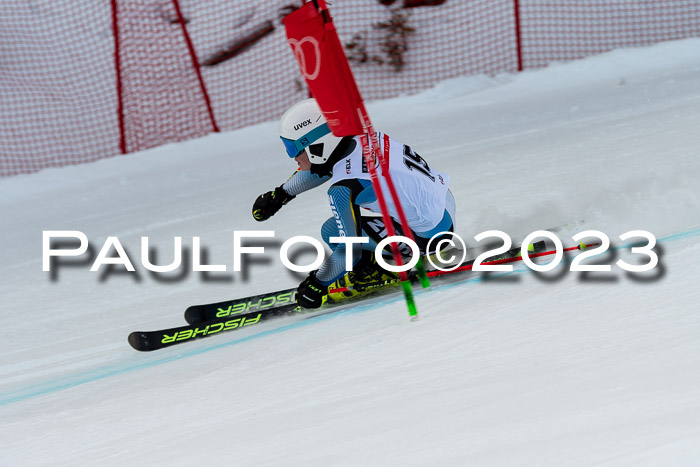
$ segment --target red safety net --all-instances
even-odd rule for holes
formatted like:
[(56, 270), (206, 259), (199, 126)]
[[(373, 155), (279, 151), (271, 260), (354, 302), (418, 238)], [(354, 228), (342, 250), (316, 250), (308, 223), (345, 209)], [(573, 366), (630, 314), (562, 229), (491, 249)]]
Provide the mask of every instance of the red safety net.
[(0, 176), (32, 172), (43, 168), (91, 161), (118, 153), (119, 130), (117, 116), (117, 97), (114, 80), (113, 40), (109, 4), (98, 2), (31, 2), (20, 0), (5, 0), (0, 6)]
[[(248, 0), (244, 2), (221, 0), (112, 0), (108, 2), (57, 2), (49, 0), (6, 0), (0, 4), (0, 176), (27, 173), (49, 167), (92, 161), (124, 152), (135, 151), (206, 134), (218, 128), (227, 130), (278, 118), (288, 106), (309, 95), (285, 37), (281, 19), (300, 4), (300, 0)], [(363, 98), (371, 100), (417, 92), (445, 79), (468, 74), (495, 74), (545, 66), (553, 61), (572, 60), (622, 47), (642, 46), (661, 41), (700, 36), (700, 3), (696, 0), (588, 0), (584, 1), (498, 0), (335, 0), (329, 6)]]
[(214, 118), (210, 111), (206, 90), (200, 79), (197, 58), (189, 48), (190, 40), (184, 19), (176, 2), (152, 2), (114, 1), (115, 11), (115, 46), (118, 52), (118, 60), (114, 66), (120, 71), (116, 76), (119, 80), (121, 103), (121, 116), (124, 132), (122, 152), (129, 152), (153, 147), (171, 141), (178, 141), (202, 135), (217, 129)]
[(565, 61), (574, 60), (618, 48), (645, 46), (658, 42), (696, 36), (700, 36), (700, 0), (597, 0), (554, 2), (550, 0), (521, 0), (522, 32), (522, 53), (524, 69), (542, 67), (554, 61)]

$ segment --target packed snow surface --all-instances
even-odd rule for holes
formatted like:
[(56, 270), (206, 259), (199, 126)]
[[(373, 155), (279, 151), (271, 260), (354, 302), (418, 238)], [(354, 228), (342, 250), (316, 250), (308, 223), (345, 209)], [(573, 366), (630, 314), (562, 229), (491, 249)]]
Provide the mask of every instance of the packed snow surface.
[[(463, 281), (416, 292), (421, 319), (410, 322), (402, 297), (385, 297), (348, 310), (311, 318), (287, 318), (150, 353), (137, 353), (126, 343), (128, 332), (181, 325), (185, 306), (292, 287), (304, 276), (286, 271), (278, 257), (279, 244), (296, 234), (320, 237), (320, 225), (330, 214), (323, 188), (301, 195), (265, 224), (256, 223), (249, 214), (255, 196), (282, 183), (296, 167), (284, 154), (273, 122), (100, 162), (0, 180), (0, 217), (3, 223), (0, 283), (4, 335), (0, 341), (0, 466), (69, 465), (270, 465), (679, 466), (700, 465), (700, 304), (700, 38), (611, 53), (516, 75), (467, 77), (444, 82), (422, 94), (368, 104), (375, 127), (414, 147), (434, 168), (450, 173), (458, 210), (457, 232), (473, 247), (476, 233), (497, 229), (521, 239), (530, 232), (576, 221), (586, 221), (558, 234), (567, 247), (577, 231), (595, 229), (610, 236), (610, 251), (587, 263), (612, 264), (612, 272), (572, 273), (570, 259), (549, 273), (536, 273), (519, 262), (511, 274), (465, 275)], [(42, 272), (42, 231), (69, 230), (85, 232), (91, 247), (83, 257), (59, 259), (50, 272)], [(267, 253), (250, 261), (245, 272), (233, 272), (233, 230), (274, 230), (277, 236), (262, 243)], [(644, 264), (648, 258), (629, 249), (644, 239), (620, 240), (620, 234), (641, 228), (657, 238), (658, 266), (648, 273), (626, 273), (614, 261)], [(117, 237), (137, 271), (115, 265), (89, 270), (108, 237)], [(150, 261), (168, 265), (174, 257), (174, 237), (182, 237), (184, 262), (174, 273), (151, 273), (141, 263), (141, 237), (149, 237)], [(203, 263), (225, 265), (226, 272), (192, 272), (193, 237), (200, 237)], [(299, 262), (313, 258), (301, 252)]]

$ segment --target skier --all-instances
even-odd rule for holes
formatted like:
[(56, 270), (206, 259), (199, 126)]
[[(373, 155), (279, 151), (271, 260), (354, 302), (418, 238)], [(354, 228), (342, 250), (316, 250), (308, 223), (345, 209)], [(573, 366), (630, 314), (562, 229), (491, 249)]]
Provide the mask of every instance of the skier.
[[(280, 135), (288, 156), (298, 163), (299, 168), (287, 181), (273, 190), (259, 196), (254, 203), (252, 213), (257, 222), (267, 220), (298, 195), (331, 180), (328, 193), (332, 216), (322, 225), (321, 235), (333, 252), (319, 269), (310, 273), (297, 289), (297, 303), (305, 308), (319, 308), (327, 298), (329, 288), (348, 286), (359, 290), (363, 286), (394, 280), (396, 275), (379, 267), (374, 256), (375, 246), (387, 235), (385, 225), (381, 217), (360, 214), (360, 207), (379, 214), (379, 206), (362, 153), (362, 147), (359, 136), (336, 137), (332, 133), (315, 99), (306, 99), (289, 108), (280, 119)], [(423, 255), (433, 253), (427, 250), (430, 239), (438, 233), (454, 231), (455, 213), (455, 201), (449, 189), (449, 175), (431, 169), (423, 158), (407, 146), (379, 132), (380, 150), (389, 156), (389, 170), (414, 238)], [(330, 243), (329, 237), (368, 237), (369, 243), (352, 244), (353, 269), (346, 274), (346, 246), (342, 243)], [(395, 235), (402, 235), (397, 213), (390, 196), (385, 196), (389, 212), (394, 221)], [(405, 255), (411, 255), (408, 245), (400, 244), (400, 251)], [(431, 241), (429, 247), (434, 248), (438, 241)], [(388, 192), (383, 184), (384, 193)]]

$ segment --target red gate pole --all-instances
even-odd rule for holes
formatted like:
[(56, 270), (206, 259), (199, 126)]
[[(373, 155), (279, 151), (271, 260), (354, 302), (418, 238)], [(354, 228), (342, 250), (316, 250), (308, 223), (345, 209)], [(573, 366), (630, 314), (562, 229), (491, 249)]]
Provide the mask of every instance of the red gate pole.
[[(378, 138), (369, 118), (332, 20), (324, 0), (312, 0), (283, 19), (287, 33), (288, 40), (309, 88), (319, 105), (334, 136), (360, 136), (363, 150), (363, 156), (370, 173), (370, 178), (382, 215), (388, 236), (395, 236), (393, 221), (389, 213), (379, 176), (378, 165), (397, 212), (402, 229), (406, 238), (415, 242), (389, 172), (388, 155), (381, 154)], [(417, 311), (407, 271), (401, 271), (399, 275), (409, 310), (409, 314), (414, 320), (417, 316)], [(404, 264), (397, 242), (390, 242), (392, 254), (398, 268)], [(429, 284), (424, 269), (419, 267), (419, 273), (424, 287)]]

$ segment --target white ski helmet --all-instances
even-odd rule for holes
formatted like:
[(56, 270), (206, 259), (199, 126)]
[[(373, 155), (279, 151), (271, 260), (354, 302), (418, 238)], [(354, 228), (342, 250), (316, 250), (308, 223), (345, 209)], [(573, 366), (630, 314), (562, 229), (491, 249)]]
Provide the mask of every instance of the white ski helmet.
[(333, 135), (315, 99), (309, 98), (299, 102), (287, 110), (280, 119), (280, 136), (290, 158), (298, 157), (308, 146), (308, 153), (309, 161), (313, 164), (323, 164), (328, 160), (331, 154), (338, 145), (342, 138)]

